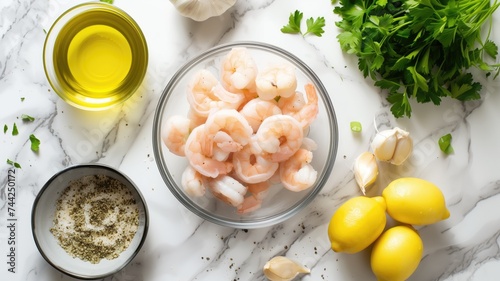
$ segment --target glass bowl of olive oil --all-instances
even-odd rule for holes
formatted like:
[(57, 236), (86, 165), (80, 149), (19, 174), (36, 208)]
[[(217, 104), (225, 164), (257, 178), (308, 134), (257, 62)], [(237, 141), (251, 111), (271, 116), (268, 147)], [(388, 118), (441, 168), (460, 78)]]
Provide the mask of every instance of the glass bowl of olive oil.
[(148, 66), (148, 49), (144, 35), (136, 22), (127, 13), (113, 5), (99, 2), (91, 2), (81, 4), (69, 9), (57, 18), (48, 32), (44, 45), (43, 56), (44, 69), (49, 83), (56, 93), (65, 101), (71, 105), (84, 110), (101, 110), (108, 109), (127, 100), (135, 93), (143, 81)]

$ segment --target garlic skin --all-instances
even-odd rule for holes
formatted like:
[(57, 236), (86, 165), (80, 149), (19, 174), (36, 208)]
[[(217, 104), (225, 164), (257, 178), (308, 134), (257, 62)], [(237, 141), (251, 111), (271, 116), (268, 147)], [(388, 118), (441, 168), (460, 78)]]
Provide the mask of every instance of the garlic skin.
[(369, 152), (364, 152), (357, 157), (354, 163), (354, 167), (353, 167), (355, 179), (363, 194), (366, 195), (367, 188), (375, 182), (379, 173), (379, 171), (375, 155)]
[(186, 17), (188, 17), (196, 21), (204, 21), (211, 17), (218, 16), (222, 14), (236, 3), (236, 0), (170, 0), (180, 14)]
[(408, 132), (397, 127), (382, 131), (377, 133), (371, 144), (373, 152), (376, 158), (381, 161), (387, 161), (395, 165), (400, 165), (411, 155), (413, 148), (413, 141)]
[(294, 279), (298, 274), (303, 273), (307, 273), (305, 274), (311, 273), (309, 269), (294, 261), (282, 256), (276, 256), (267, 262), (264, 266), (263, 270), (264, 274), (269, 280), (274, 281), (289, 281)]

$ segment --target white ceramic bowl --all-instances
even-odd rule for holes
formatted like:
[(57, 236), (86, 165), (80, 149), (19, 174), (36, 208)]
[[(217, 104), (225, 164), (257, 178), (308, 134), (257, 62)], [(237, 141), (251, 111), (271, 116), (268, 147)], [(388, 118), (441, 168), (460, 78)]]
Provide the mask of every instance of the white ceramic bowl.
[[(182, 66), (169, 82), (161, 96), (154, 116), (153, 133), (153, 149), (158, 168), (167, 186), (176, 198), (191, 211), (202, 218), (221, 225), (239, 228), (259, 228), (279, 223), (291, 217), (310, 203), (321, 190), (330, 176), (336, 156), (338, 143), (338, 131), (335, 113), (328, 92), (311, 68), (297, 57), (283, 49), (267, 44), (256, 42), (236, 42), (215, 47), (200, 54)], [(279, 186), (273, 187), (269, 195), (264, 199), (261, 208), (250, 213), (244, 214), (237, 213), (234, 207), (228, 205), (210, 195), (207, 191), (205, 196), (197, 197), (189, 196), (181, 186), (181, 176), (188, 163), (187, 158), (172, 154), (162, 140), (162, 132), (166, 119), (173, 115), (180, 115), (187, 116), (189, 106), (186, 96), (188, 85), (195, 73), (202, 69), (210, 70), (216, 75), (220, 74), (220, 66), (223, 58), (235, 47), (246, 47), (260, 68), (273, 63), (287, 62), (295, 67), (298, 84), (296, 89), (303, 90), (306, 83), (312, 83), (317, 90), (319, 102), (319, 113), (316, 120), (310, 126), (307, 136), (317, 143), (318, 148), (314, 153), (312, 165), (318, 173), (317, 179), (314, 185), (308, 189), (300, 192), (293, 192)]]
[[(117, 272), (127, 265), (136, 255), (142, 246), (146, 238), (149, 224), (148, 209), (143, 197), (139, 190), (129, 178), (114, 168), (100, 164), (84, 164), (69, 167), (52, 176), (42, 188), (35, 199), (32, 210), (32, 233), (37, 247), (44, 259), (56, 269), (70, 276), (82, 279), (99, 279), (108, 276)], [(54, 216), (56, 212), (56, 203), (60, 196), (67, 187), (69, 182), (88, 175), (105, 175), (118, 180), (127, 186), (135, 200), (139, 211), (139, 225), (136, 233), (127, 249), (122, 252), (117, 258), (109, 260), (105, 258), (99, 262), (94, 264), (71, 256), (59, 245), (57, 240), (50, 230), (54, 224)]]

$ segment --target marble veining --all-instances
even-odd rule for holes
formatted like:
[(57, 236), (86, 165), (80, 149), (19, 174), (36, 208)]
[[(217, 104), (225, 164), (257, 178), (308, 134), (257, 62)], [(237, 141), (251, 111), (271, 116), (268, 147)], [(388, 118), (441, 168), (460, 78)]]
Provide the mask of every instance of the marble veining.
[[(129, 13), (141, 26), (148, 42), (150, 62), (145, 80), (135, 96), (122, 106), (105, 112), (87, 112), (75, 109), (61, 101), (51, 89), (43, 71), (42, 52), (45, 33), (55, 18), (66, 9), (83, 1), (45, 0), (4, 0), (0, 4), (0, 125), (8, 124), (9, 130), (0, 136), (0, 205), (0, 279), (26, 281), (74, 280), (52, 268), (39, 254), (31, 237), (30, 213), (34, 198), (46, 180), (56, 172), (69, 165), (88, 162), (104, 163), (120, 168), (140, 187), (149, 205), (151, 220), (148, 238), (142, 250), (129, 266), (104, 281), (201, 280), (265, 280), (261, 269), (267, 260), (277, 255), (283, 255), (299, 261), (312, 270), (311, 274), (302, 276), (302, 280), (376, 280), (370, 270), (368, 250), (352, 256), (331, 251), (327, 235), (328, 221), (336, 208), (348, 198), (360, 194), (352, 174), (352, 164), (357, 155), (370, 148), (370, 143), (377, 130), (398, 126), (410, 132), (414, 139), (414, 153), (404, 166), (381, 165), (381, 175), (369, 194), (377, 194), (389, 181), (402, 176), (418, 176), (434, 182), (443, 189), (451, 214), (448, 220), (433, 225), (418, 228), (424, 242), (424, 258), (410, 281), (498, 280), (500, 273), (500, 174), (495, 161), (499, 159), (500, 79), (493, 80), (475, 72), (476, 78), (483, 86), (482, 100), (463, 103), (444, 99), (439, 107), (412, 103), (413, 115), (411, 119), (395, 119), (382, 93), (358, 71), (355, 58), (342, 53), (335, 37), (339, 32), (334, 23), (337, 19), (330, 1), (271, 0), (240, 0), (223, 15), (198, 23), (180, 16), (167, 0), (136, 1), (115, 0), (115, 4)], [(240, 40), (252, 40), (266, 42), (286, 49), (298, 56), (314, 70), (329, 91), (338, 118), (340, 141), (335, 166), (327, 184), (317, 198), (305, 209), (284, 223), (261, 229), (245, 230), (222, 227), (202, 220), (183, 207), (170, 193), (163, 182), (154, 161), (151, 141), (152, 119), (158, 98), (168, 81), (179, 67), (190, 58), (215, 45)], [(7, 169), (6, 158), (22, 164), (16, 175), (17, 258), (15, 275), (7, 271)], [(280, 28), (287, 23), (289, 14), (297, 9), (307, 17), (325, 16), (326, 25), (323, 37), (281, 34)], [(453, 133), (454, 154), (446, 156), (438, 149), (437, 140), (446, 133)], [(39, 154), (31, 152), (28, 137), (34, 133), (42, 142)], [(352, 134), (348, 123), (355, 119), (363, 124), (362, 134)], [(27, 123), (19, 119), (21, 114), (33, 115), (37, 120)], [(491, 39), (500, 44), (500, 34), (494, 28)], [(19, 135), (13, 137), (10, 132), (15, 121), (19, 129)], [(495, 12), (493, 26), (498, 26), (500, 15)]]

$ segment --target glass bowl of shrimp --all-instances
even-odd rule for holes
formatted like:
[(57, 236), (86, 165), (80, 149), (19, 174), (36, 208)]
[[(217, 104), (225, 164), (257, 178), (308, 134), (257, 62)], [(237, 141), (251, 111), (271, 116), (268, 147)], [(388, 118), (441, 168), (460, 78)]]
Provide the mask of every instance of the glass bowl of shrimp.
[(338, 148), (338, 126), (333, 106), (326, 89), (312, 69), (294, 55), (276, 46), (257, 42), (236, 42), (216, 46), (200, 54), (183, 65), (173, 76), (160, 96), (153, 120), (153, 145), (154, 155), (160, 174), (173, 195), (187, 208), (201, 218), (220, 225), (245, 229), (265, 227), (281, 223), (296, 214), (310, 203), (321, 190), (331, 175)]

